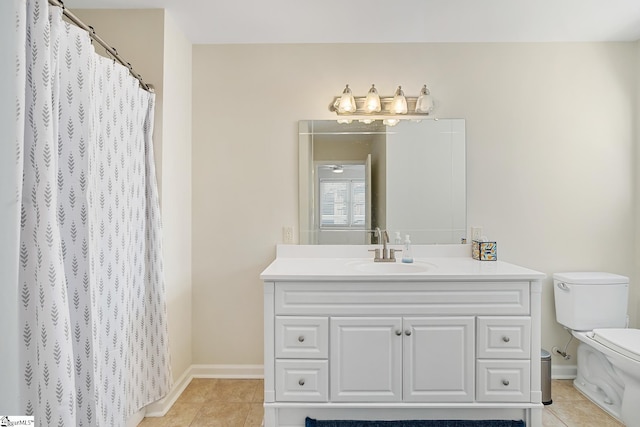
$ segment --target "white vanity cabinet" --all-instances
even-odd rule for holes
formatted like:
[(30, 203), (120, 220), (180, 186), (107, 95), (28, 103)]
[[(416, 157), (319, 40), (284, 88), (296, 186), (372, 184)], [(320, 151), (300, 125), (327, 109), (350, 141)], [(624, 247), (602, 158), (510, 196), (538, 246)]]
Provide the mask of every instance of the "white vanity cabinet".
[[(303, 427), (305, 418), (380, 420), (411, 419), (523, 419), (528, 426), (541, 427), (542, 410), (540, 384), (540, 279), (543, 274), (513, 266), (518, 274), (481, 274), (389, 276), (334, 275), (318, 272), (308, 275), (298, 272), (293, 275), (267, 269), (262, 276), (264, 281), (265, 371), (265, 427), (286, 426)], [(482, 264), (470, 264), (484, 269)]]
[(331, 319), (330, 345), (331, 349), (330, 394), (332, 402), (374, 402), (413, 401), (434, 402), (473, 401), (473, 379), (468, 374), (473, 371), (474, 355), (473, 337), (474, 317), (336, 317)]

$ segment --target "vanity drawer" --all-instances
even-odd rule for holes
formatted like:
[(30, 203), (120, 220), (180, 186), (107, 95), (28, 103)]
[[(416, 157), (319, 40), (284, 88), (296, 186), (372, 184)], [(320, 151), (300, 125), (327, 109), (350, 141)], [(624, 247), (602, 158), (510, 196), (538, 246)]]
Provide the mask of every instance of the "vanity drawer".
[(328, 317), (309, 317), (277, 316), (275, 322), (275, 336), (276, 340), (275, 347), (275, 358), (312, 359), (320, 359), (328, 357)]
[(468, 282), (365, 282), (360, 283), (348, 282), (296, 282), (276, 283), (274, 293), (274, 312), (279, 315), (351, 315), (355, 313), (362, 315), (503, 315), (511, 316), (520, 315), (529, 316), (529, 282)]
[(324, 402), (328, 401), (328, 360), (277, 360), (275, 368), (276, 384), (276, 401), (301, 401)]
[(530, 361), (526, 360), (477, 360), (477, 367), (476, 400), (480, 402), (525, 402), (530, 401)]
[(515, 317), (511, 316), (495, 317), (481, 316), (477, 318), (477, 358), (530, 359), (531, 317)]

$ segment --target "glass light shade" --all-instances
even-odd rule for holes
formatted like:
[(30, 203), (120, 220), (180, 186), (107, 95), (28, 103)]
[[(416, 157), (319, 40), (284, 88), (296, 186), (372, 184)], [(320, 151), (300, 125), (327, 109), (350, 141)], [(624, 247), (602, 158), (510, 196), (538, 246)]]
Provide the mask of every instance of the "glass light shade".
[(356, 103), (351, 91), (347, 84), (340, 98), (338, 105), (338, 112), (343, 114), (346, 113), (352, 113), (356, 111)]
[(383, 124), (387, 126), (394, 126), (398, 124), (400, 120), (398, 119), (393, 119), (389, 118), (391, 119), (385, 119), (383, 120)]
[(426, 85), (424, 85), (416, 102), (416, 106), (415, 113), (430, 113), (433, 109), (433, 100), (428, 89)]
[(340, 124), (348, 124), (352, 123), (352, 119), (337, 119), (337, 123)]
[(391, 106), (391, 113), (396, 114), (406, 114), (408, 110), (407, 103), (406, 99), (400, 85), (398, 87), (393, 98)]
[(365, 112), (369, 113), (381, 112), (381, 103), (380, 98), (376, 89), (374, 85), (372, 84), (371, 88), (368, 93), (365, 100)]
[(359, 122), (366, 124), (370, 124), (374, 122), (376, 120), (372, 119), (360, 119)]

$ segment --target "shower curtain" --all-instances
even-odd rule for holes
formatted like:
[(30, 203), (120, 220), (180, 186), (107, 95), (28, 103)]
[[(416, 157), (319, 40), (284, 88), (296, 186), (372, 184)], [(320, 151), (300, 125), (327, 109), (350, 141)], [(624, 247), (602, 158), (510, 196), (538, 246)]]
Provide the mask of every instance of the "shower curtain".
[(21, 0), (15, 27), (24, 42), (24, 56), (17, 57), (17, 77), (25, 81), (25, 90), (16, 103), (17, 119), (25, 131), (18, 144), (18, 161), (23, 173), (19, 271), (22, 387), (20, 397), (24, 414), (33, 415), (39, 426), (124, 426), (127, 418), (144, 406), (165, 396), (171, 385), (161, 248), (159, 208), (152, 149), (154, 95), (142, 90), (126, 68), (96, 54), (86, 31), (62, 21), (62, 9), (50, 6), (46, 0)]

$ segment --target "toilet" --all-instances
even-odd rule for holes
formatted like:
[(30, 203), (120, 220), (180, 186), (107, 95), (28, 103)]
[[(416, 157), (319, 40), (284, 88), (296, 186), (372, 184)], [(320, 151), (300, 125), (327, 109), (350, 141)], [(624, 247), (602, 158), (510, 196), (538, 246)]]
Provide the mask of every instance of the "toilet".
[(629, 427), (640, 427), (640, 329), (627, 328), (628, 322), (627, 309), (629, 282), (627, 277), (611, 273), (597, 272), (554, 273), (554, 295), (557, 321), (570, 331), (572, 335), (580, 341), (577, 352), (577, 375), (573, 385), (597, 405)]

